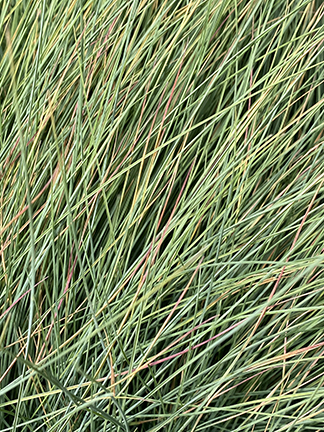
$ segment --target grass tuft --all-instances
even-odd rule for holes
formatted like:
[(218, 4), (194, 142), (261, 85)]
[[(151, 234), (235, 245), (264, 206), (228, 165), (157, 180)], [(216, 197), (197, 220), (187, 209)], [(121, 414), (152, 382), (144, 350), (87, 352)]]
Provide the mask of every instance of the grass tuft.
[(320, 432), (324, 419), (323, 248), (324, 192), (324, 4), (318, 0), (238, 0), (156, 1), (21, 0), (0, 2), (0, 428), (1, 432), (54, 431), (131, 432), (149, 431)]

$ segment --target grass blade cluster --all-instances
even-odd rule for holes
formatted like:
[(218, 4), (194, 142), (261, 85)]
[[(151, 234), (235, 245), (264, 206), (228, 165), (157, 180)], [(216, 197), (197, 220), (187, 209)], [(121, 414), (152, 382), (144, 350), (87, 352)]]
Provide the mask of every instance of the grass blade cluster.
[(322, 430), (324, 418), (324, 310), (323, 306), (324, 212), (324, 4), (318, 0), (196, 0), (192, 1), (156, 0), (56, 0), (0, 1), (0, 428), (1, 432), (136, 431), (294, 432)]

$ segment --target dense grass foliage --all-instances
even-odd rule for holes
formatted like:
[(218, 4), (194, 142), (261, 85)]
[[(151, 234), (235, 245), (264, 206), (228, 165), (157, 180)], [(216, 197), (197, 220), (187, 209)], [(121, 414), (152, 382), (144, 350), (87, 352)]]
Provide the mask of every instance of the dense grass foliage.
[(135, 431), (296, 432), (322, 430), (324, 422), (324, 279), (323, 274), (324, 222), (324, 5), (321, 0), (183, 0), (97, 0), (0, 0), (0, 330), (0, 428), (1, 432)]

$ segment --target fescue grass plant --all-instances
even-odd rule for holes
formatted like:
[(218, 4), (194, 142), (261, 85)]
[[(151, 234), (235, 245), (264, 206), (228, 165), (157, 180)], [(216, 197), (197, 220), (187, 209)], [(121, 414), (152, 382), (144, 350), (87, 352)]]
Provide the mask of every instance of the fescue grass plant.
[(322, 431), (324, 423), (324, 195), (324, 5), (321, 0), (55, 0), (0, 0), (0, 431), (174, 432), (291, 432)]

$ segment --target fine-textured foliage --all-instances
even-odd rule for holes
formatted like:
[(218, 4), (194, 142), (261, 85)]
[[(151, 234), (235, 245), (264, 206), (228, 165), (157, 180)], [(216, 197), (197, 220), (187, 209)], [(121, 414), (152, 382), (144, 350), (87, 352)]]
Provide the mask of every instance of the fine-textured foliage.
[(324, 242), (324, 135), (324, 5), (321, 0), (164, 0), (16, 0), (0, 0), (0, 18), (0, 428), (1, 432), (136, 431), (294, 432), (322, 430), (324, 422), (324, 280), (323, 274)]

